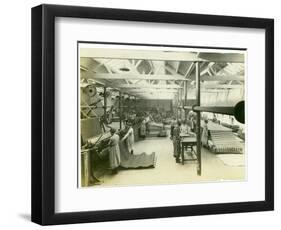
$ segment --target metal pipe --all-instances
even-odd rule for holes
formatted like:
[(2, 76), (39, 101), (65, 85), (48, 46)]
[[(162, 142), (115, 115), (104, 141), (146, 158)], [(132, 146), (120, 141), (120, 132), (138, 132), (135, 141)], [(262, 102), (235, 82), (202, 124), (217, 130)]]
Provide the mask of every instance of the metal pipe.
[(193, 106), (183, 106), (183, 109), (186, 110), (193, 110), (195, 112), (210, 112), (229, 115), (234, 115), (234, 107), (228, 106), (230, 107), (224, 106), (199, 106), (195, 105)]
[(197, 105), (192, 107), (193, 111), (198, 112), (209, 112), (223, 114), (230, 115), (234, 115), (234, 107), (232, 106), (199, 106)]
[(186, 110), (192, 110), (193, 108), (193, 106), (183, 106), (183, 109)]
[(182, 107), (186, 110), (189, 109), (191, 109), (196, 112), (210, 112), (214, 113), (230, 115), (234, 116), (237, 121), (243, 124), (244, 124), (245, 120), (245, 103), (244, 101), (240, 101), (234, 106), (196, 106), (198, 105), (192, 106), (186, 106)]
[[(201, 177), (201, 113), (200, 111), (196, 111), (197, 115), (196, 129), (197, 129), (196, 135), (197, 139), (197, 157), (198, 161), (197, 168), (197, 175), (200, 175)], [(200, 71), (200, 67), (199, 62), (196, 62), (195, 66), (196, 70), (195, 69), (196, 77), (196, 101), (197, 106), (200, 106)]]

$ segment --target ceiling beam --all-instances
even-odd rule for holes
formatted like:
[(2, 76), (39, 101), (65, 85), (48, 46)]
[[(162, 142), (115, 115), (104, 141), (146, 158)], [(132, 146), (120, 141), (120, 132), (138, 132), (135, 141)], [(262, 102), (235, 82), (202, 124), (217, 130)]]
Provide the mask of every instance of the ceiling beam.
[(203, 86), (202, 84), (201, 88), (204, 89), (241, 89), (245, 86), (243, 85), (229, 85), (226, 84), (222, 85), (205, 85)]
[(146, 93), (136, 93), (137, 96), (140, 97), (152, 98), (156, 99), (160, 97), (162, 98), (171, 99), (173, 98), (175, 94), (173, 93), (150, 93), (144, 92)]
[(244, 63), (244, 54), (242, 53), (208, 53), (200, 52), (198, 56), (198, 58), (202, 59), (206, 61), (215, 62), (221, 62), (240, 63)]
[(183, 77), (188, 78), (189, 78), (192, 72), (195, 68), (195, 63), (193, 62), (189, 67), (186, 72), (185, 76)]
[(131, 80), (129, 79), (134, 80), (185, 80), (184, 77), (178, 74), (178, 75), (159, 74), (155, 75), (151, 74), (140, 74), (126, 73), (118, 74), (98, 73), (94, 73), (90, 71), (88, 71), (82, 76), (87, 79), (89, 78), (92, 79), (99, 79), (118, 80), (120, 79)]
[(176, 65), (175, 71), (177, 72), (175, 73), (178, 73), (179, 67), (181, 62), (179, 60)]
[(116, 84), (116, 87), (119, 88), (132, 89), (136, 89), (140, 88), (141, 89), (145, 88), (152, 89), (178, 89), (183, 88), (176, 84), (165, 85), (159, 84), (120, 84)]
[(244, 76), (242, 75), (216, 75), (210, 76), (204, 75), (206, 76), (201, 76), (200, 80), (207, 81), (230, 81), (235, 80), (240, 81), (244, 81)]
[(125, 89), (125, 92), (138, 93), (144, 93), (148, 92), (159, 93), (176, 93), (179, 91), (175, 89), (158, 89), (160, 90), (152, 89), (145, 88), (143, 89)]
[(178, 78), (182, 80), (187, 80), (185, 77), (180, 74), (177, 73), (176, 70), (171, 67), (167, 65), (166, 64), (165, 69), (173, 75), (170, 75)]

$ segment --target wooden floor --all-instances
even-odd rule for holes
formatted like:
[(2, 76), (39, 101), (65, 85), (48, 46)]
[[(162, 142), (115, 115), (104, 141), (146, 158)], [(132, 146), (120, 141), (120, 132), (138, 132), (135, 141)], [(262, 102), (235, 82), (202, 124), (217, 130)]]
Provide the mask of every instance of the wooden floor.
[[(163, 138), (155, 137), (140, 141), (135, 143), (135, 154), (139, 154), (142, 152), (150, 153), (155, 152), (157, 156), (157, 159), (155, 168), (148, 169), (120, 170), (117, 175), (110, 175), (108, 174), (99, 179), (103, 182), (99, 185), (94, 186), (117, 186), (140, 185), (174, 184), (187, 183), (210, 182), (214, 182), (234, 180), (245, 180), (245, 166), (231, 166), (227, 164), (214, 154), (210, 152), (206, 149), (202, 147), (202, 175), (198, 177), (196, 168), (197, 166), (195, 162), (186, 162), (184, 165), (176, 163), (173, 154), (173, 148), (172, 141), (168, 138)], [(242, 158), (242, 162), (245, 161), (244, 154), (238, 157)]]

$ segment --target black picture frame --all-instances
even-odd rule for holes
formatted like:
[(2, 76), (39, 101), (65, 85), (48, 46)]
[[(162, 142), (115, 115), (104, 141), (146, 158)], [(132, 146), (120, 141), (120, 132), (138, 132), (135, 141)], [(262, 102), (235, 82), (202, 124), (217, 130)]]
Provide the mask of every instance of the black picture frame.
[[(273, 19), (239, 17), (163, 12), (87, 7), (55, 5), (41, 5), (32, 8), (32, 203), (31, 207), (32, 221), (42, 225), (65, 224), (89, 222), (110, 221), (150, 218), (156, 218), (216, 214), (274, 210), (274, 204), (274, 23)], [(195, 205), (148, 208), (128, 209), (63, 213), (55, 213), (55, 90), (55, 17), (62, 17), (115, 20), (162, 23), (220, 26), (248, 28), (258, 28), (265, 29), (265, 105), (265, 144), (265, 201)]]

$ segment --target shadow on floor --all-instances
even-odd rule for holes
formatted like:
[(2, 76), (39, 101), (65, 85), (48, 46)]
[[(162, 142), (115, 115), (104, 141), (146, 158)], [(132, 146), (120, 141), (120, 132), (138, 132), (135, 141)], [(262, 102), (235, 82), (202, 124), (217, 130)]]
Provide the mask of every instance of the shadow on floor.
[(31, 215), (27, 213), (22, 213), (18, 215), (19, 217), (29, 222), (31, 221)]

